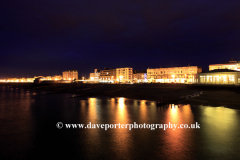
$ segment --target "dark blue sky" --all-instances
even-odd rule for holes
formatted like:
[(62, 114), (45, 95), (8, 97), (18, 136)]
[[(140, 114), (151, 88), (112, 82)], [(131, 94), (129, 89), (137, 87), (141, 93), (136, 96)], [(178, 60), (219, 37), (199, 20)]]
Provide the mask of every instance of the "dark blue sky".
[(0, 35), (1, 39), (0, 48), (0, 78), (11, 77), (31, 77), (39, 75), (50, 75), (61, 74), (63, 70), (76, 69), (79, 71), (79, 75), (88, 75), (95, 68), (103, 69), (105, 67), (111, 68), (124, 67), (131, 67), (135, 70), (144, 70), (148, 68), (183, 66), (192, 65), (202, 66), (204, 70), (207, 70), (209, 64), (220, 63), (228, 61), (232, 58), (240, 61), (240, 0), (180, 0), (114, 0), (110, 1), (100, 0), (87, 0), (87, 1), (75, 0), (1, 0), (0, 5)]

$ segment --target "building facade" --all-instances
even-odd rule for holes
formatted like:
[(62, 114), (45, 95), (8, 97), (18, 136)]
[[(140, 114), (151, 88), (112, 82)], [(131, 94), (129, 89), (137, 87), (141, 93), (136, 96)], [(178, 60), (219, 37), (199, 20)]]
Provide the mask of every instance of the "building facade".
[(34, 80), (34, 78), (9, 78), (5, 79), (5, 82), (33, 82)]
[(112, 69), (104, 68), (104, 70), (101, 70), (100, 73), (100, 82), (103, 82), (114, 83), (116, 79), (116, 69)]
[(54, 81), (61, 80), (63, 79), (62, 75), (55, 75), (51, 77), (51, 80), (56, 80)]
[(95, 82), (99, 81), (100, 75), (100, 69), (94, 69), (94, 73), (90, 73), (90, 81), (95, 81)]
[(90, 80), (94, 81), (98, 81), (100, 76), (100, 73), (90, 73)]
[(62, 77), (62, 75), (54, 75), (52, 76), (45, 76), (47, 77), (40, 76), (36, 76), (33, 78), (37, 78), (42, 77), (39, 79), (43, 80), (48, 81), (46, 80), (57, 81), (64, 79)]
[(199, 73), (199, 84), (213, 84), (234, 85), (239, 85), (240, 83), (240, 71), (225, 69), (216, 69), (207, 72)]
[(147, 73), (136, 73), (134, 74), (133, 75), (133, 81), (134, 83), (138, 83), (147, 82)]
[(78, 78), (78, 71), (76, 70), (70, 70), (62, 72), (63, 81), (64, 80), (71, 81), (79, 79)]
[(133, 73), (133, 81), (136, 81), (137, 79), (137, 74), (135, 73)]
[(235, 70), (240, 71), (240, 61), (234, 61), (232, 60), (227, 63), (217, 64), (213, 64), (209, 65), (209, 71), (219, 69), (224, 69)]
[(147, 82), (147, 73), (138, 73), (136, 75), (138, 83), (139, 82)]
[(147, 69), (147, 76), (148, 82), (169, 83), (194, 83), (198, 82), (198, 73), (200, 73), (202, 72), (202, 68), (197, 66), (189, 66), (185, 67), (179, 67), (163, 68)]
[(117, 82), (128, 83), (128, 82), (132, 82), (133, 80), (133, 69), (128, 67), (124, 67), (126, 68), (117, 68), (116, 71), (116, 78)]

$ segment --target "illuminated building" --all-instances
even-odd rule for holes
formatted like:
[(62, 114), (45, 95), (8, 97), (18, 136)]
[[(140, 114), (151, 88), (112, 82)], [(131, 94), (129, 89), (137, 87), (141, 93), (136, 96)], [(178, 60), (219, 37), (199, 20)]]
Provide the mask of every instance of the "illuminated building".
[(47, 77), (41, 76), (35, 76), (34, 79), (37, 79), (38, 78), (42, 81), (57, 81), (62, 80), (62, 76), (60, 75), (54, 75), (52, 76), (45, 76)]
[(27, 82), (33, 82), (34, 80), (34, 78), (27, 78)]
[[(32, 83), (34, 80), (34, 78), (8, 78), (4, 81), (10, 83), (16, 83), (27, 82)], [(4, 82), (3, 80), (2, 82)]]
[(62, 80), (62, 76), (60, 75), (57, 75), (53, 76), (49, 76), (45, 77), (41, 76), (34, 76), (34, 78), (8, 78), (4, 80), (1, 80), (0, 82), (15, 83), (19, 83), (23, 82), (24, 83), (28, 82), (29, 83), (33, 83), (35, 79), (39, 79), (39, 81), (55, 81)]
[(43, 80), (48, 80), (48, 81), (52, 79), (51, 76), (47, 76), (43, 78), (45, 79)]
[(94, 73), (90, 73), (90, 81), (98, 81), (100, 76), (100, 70), (98, 69), (94, 69)]
[(135, 74), (137, 73), (133, 74), (133, 80), (136, 81), (137, 79), (137, 74)]
[(58, 80), (62, 80), (62, 75), (55, 75), (51, 77), (51, 80), (56, 80), (54, 81)]
[(148, 82), (152, 82), (169, 83), (196, 83), (198, 80), (197, 75), (202, 72), (202, 68), (197, 66), (189, 66), (185, 67), (179, 67), (163, 68), (147, 69), (147, 76)]
[(109, 82), (114, 83), (116, 79), (116, 69), (112, 69), (104, 68), (104, 70), (101, 70), (100, 73), (100, 82)]
[(209, 65), (209, 71), (219, 69), (227, 69), (240, 71), (240, 61), (234, 61), (232, 60), (227, 63), (219, 64), (213, 64)]
[(147, 82), (147, 73), (136, 73), (137, 82)]
[(239, 85), (240, 83), (240, 71), (225, 69), (217, 69), (206, 72), (200, 73), (199, 74), (199, 83), (202, 84), (221, 84), (228, 85), (226, 84), (235, 85)]
[(78, 71), (76, 70), (70, 70), (66, 71), (62, 72), (63, 77), (62, 75), (63, 79), (64, 80), (71, 81), (79, 79), (78, 78)]
[(117, 68), (116, 71), (116, 80), (119, 82), (126, 82), (124, 83), (128, 82), (132, 82), (133, 80), (133, 69), (131, 68), (126, 67), (124, 68)]
[(147, 82), (147, 73), (137, 73), (133, 74), (133, 81), (134, 83)]

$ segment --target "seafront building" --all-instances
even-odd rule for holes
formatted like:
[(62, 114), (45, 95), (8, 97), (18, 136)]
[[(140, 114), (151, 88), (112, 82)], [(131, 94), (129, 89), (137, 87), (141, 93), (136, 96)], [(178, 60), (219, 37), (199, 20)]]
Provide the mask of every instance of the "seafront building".
[(137, 73), (133, 74), (133, 83), (140, 83), (147, 82), (147, 73)]
[(71, 81), (79, 79), (78, 78), (78, 71), (76, 70), (66, 70), (68, 71), (63, 71), (62, 74), (63, 80)]
[(35, 76), (34, 79), (39, 78), (40, 78), (41, 81), (57, 81), (62, 80), (62, 75), (55, 75), (51, 76), (45, 76), (47, 77), (41, 76)]
[(112, 69), (104, 68), (104, 70), (96, 69), (95, 68), (94, 73), (90, 73), (90, 77), (89, 82), (91, 83), (95, 82), (94, 83), (102, 82), (100, 83), (114, 83), (116, 79), (116, 69)]
[[(72, 70), (70, 71), (64, 71), (63, 74), (63, 76), (62, 75), (45, 76), (34, 76), (34, 78), (8, 78), (0, 80), (0, 82), (11, 83), (24, 83), (28, 82), (26, 83), (32, 83), (37, 81), (35, 81), (37, 78), (38, 83), (44, 83), (42, 82), (51, 83), (68, 83), (72, 81), (73, 80), (78, 78), (78, 72), (76, 70)], [(64, 81), (63, 78), (63, 77), (64, 75), (65, 79)]]
[(63, 80), (62, 75), (54, 75), (56, 76), (52, 76), (51, 79), (52, 80), (56, 80), (54, 81), (58, 80), (62, 80), (62, 78)]
[(116, 68), (116, 81), (119, 83), (129, 83), (133, 81), (133, 69), (128, 67), (124, 67), (126, 68)]
[(157, 82), (162, 83), (197, 83), (198, 81), (198, 73), (200, 73), (202, 72), (202, 68), (198, 66), (188, 66), (186, 67), (180, 67), (162, 68), (158, 68), (152, 69), (148, 68), (147, 71), (147, 76), (148, 82), (153, 83)]
[(90, 80), (93, 81), (98, 82), (100, 77), (100, 69), (94, 69), (94, 73), (90, 73)]
[(11, 83), (13, 82), (22, 83), (20, 82), (25, 83), (32, 83), (34, 80), (34, 78), (8, 78), (1, 81), (2, 82), (10, 82)]
[(215, 70), (218, 69), (224, 69), (235, 70), (240, 71), (240, 61), (234, 61), (232, 60), (226, 63), (218, 64), (210, 64), (209, 67), (209, 71)]
[(225, 69), (214, 69), (216, 70), (206, 71), (208, 72), (199, 73), (199, 84), (216, 84), (233, 85), (239, 85), (240, 83), (240, 71)]
[(0, 82), (10, 82), (13, 83), (11, 82), (22, 83), (20, 82), (25, 83), (27, 82), (28, 83), (33, 83), (35, 79), (39, 79), (41, 81), (57, 81), (62, 80), (62, 76), (60, 75), (56, 75), (52, 76), (45, 76), (47, 77), (41, 76), (34, 76), (34, 78), (9, 78), (1, 80)]
[(101, 70), (100, 73), (100, 82), (104, 82), (113, 83), (116, 81), (116, 69), (112, 69), (104, 68), (104, 70)]
[[(36, 76), (33, 78), (11, 78), (1, 79), (0, 82), (10, 83), (14, 82), (18, 83), (25, 82), (34, 83), (32, 82), (45, 83), (69, 83), (75, 80), (79, 81), (83, 81), (85, 83), (131, 83), (185, 83), (190, 84), (194, 83), (203, 84), (209, 84), (240, 85), (240, 61), (234, 61), (232, 60), (226, 63), (216, 64), (209, 64), (209, 71), (205, 72), (202, 72), (202, 68), (198, 66), (175, 67), (163, 68), (148, 68), (147, 71), (141, 71), (142, 73), (138, 73), (140, 72), (135, 70), (133, 74), (133, 68), (128, 67), (112, 69), (104, 68), (104, 70), (96, 69), (95, 68), (94, 73), (90, 73), (90, 80), (82, 79), (84, 80), (78, 80), (78, 70), (69, 70), (62, 72), (62, 75), (46, 76)], [(148, 72), (144, 74), (143, 72)]]
[(230, 62), (219, 64), (210, 64), (209, 67), (209, 71), (205, 72), (199, 74), (199, 84), (215, 84), (234, 85), (239, 85), (240, 83), (240, 61), (235, 61), (231, 60)]

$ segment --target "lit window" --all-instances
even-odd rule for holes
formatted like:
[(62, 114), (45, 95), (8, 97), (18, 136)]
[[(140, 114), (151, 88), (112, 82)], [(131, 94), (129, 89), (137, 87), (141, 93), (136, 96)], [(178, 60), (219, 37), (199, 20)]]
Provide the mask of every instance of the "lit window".
[(229, 82), (234, 82), (235, 80), (234, 79), (234, 75), (230, 75), (228, 76), (229, 78)]

